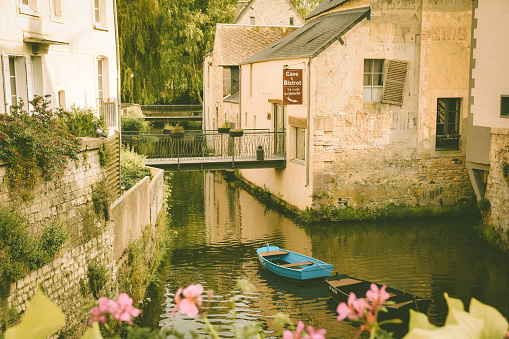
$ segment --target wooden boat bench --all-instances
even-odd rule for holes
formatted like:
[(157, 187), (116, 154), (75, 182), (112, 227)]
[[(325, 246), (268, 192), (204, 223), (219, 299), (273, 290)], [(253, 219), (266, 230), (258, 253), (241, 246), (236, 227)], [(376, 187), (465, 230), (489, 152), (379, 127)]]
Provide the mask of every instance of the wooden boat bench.
[(315, 263), (308, 261), (304, 262), (302, 262), (286, 264), (280, 265), (281, 267), (290, 268), (296, 267), (299, 266), (308, 265), (312, 265)]
[(275, 250), (271, 251), (259, 252), (259, 255), (263, 257), (268, 257), (272, 256), (285, 255), (289, 253), (286, 251), (278, 250)]
[(334, 287), (338, 287), (356, 284), (361, 283), (362, 281), (351, 278), (344, 278), (344, 279), (328, 281)]

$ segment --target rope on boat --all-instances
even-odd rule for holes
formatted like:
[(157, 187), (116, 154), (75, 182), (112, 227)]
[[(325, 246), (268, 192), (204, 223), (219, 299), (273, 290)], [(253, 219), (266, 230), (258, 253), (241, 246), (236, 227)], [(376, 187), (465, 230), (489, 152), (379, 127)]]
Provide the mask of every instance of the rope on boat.
[(326, 268), (319, 264), (318, 260), (316, 260), (316, 264), (322, 268), (323, 269), (331, 273), (332, 273), (333, 269), (333, 268), (329, 270), (329, 269)]

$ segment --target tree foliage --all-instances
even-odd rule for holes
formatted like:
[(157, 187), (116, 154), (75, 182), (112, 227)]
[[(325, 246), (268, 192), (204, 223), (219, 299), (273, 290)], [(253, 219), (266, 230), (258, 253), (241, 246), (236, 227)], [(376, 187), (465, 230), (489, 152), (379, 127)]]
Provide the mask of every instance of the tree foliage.
[[(123, 102), (135, 102), (141, 104), (183, 104), (202, 103), (203, 60), (208, 51), (213, 47), (216, 23), (232, 23), (236, 15), (236, 0), (117, 0), (118, 11), (121, 65), (121, 90)], [(320, 0), (290, 0), (304, 18), (318, 4)]]

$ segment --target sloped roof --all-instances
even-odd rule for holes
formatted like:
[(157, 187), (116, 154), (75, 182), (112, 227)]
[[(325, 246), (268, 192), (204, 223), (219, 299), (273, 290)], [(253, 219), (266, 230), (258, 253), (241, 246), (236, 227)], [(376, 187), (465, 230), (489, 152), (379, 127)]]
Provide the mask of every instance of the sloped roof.
[(369, 6), (352, 10), (348, 10), (335, 12), (321, 16), (308, 22), (297, 30), (245, 60), (240, 64), (246, 64), (272, 60), (291, 59), (314, 57), (326, 48), (337, 39), (339, 39), (354, 26), (365, 18), (369, 18), (370, 10)]
[(241, 61), (258, 52), (272, 43), (277, 41), (294, 31), (299, 27), (283, 26), (260, 26), (246, 25), (218, 24), (216, 32), (216, 43), (214, 49), (219, 55), (219, 65), (226, 66), (239, 65)]
[(349, 0), (323, 0), (323, 1), (319, 3), (317, 7), (307, 16), (307, 20), (322, 13), (329, 11), (329, 10), (334, 8), (347, 1)]

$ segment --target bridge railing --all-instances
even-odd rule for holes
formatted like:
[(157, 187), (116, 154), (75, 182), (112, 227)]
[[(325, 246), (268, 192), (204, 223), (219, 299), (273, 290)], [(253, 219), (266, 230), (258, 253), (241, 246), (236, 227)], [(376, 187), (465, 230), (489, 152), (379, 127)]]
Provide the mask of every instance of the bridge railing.
[(202, 115), (202, 105), (139, 105), (143, 113), (148, 116), (164, 116), (168, 115), (175, 116), (197, 116)]
[(184, 136), (178, 139), (174, 138), (169, 134), (163, 134), (160, 132), (122, 132), (122, 145), (131, 149), (140, 154), (144, 155), (149, 159), (168, 159), (177, 158), (185, 160), (229, 159), (233, 157), (250, 158), (256, 158), (261, 145), (263, 152), (264, 158), (269, 158), (277, 156), (285, 156), (285, 132), (272, 132), (265, 130), (245, 130), (243, 136), (239, 137), (232, 137), (227, 134), (221, 134), (216, 131), (185, 131)]

